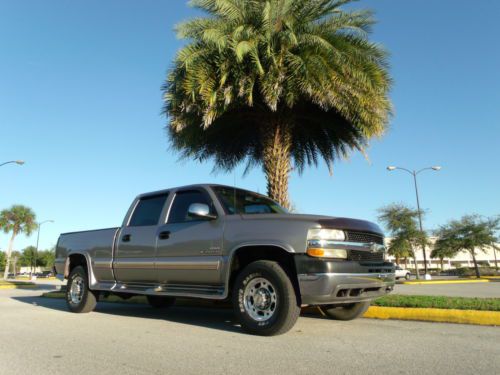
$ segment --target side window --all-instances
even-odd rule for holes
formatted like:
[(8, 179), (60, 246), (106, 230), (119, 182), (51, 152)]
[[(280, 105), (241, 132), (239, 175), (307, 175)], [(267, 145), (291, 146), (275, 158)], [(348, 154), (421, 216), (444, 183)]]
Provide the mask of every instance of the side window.
[(194, 217), (188, 216), (188, 209), (191, 204), (196, 203), (200, 203), (207, 204), (210, 208), (211, 213), (214, 213), (215, 211), (212, 203), (208, 196), (200, 191), (184, 191), (176, 193), (174, 200), (169, 213), (168, 223), (178, 223), (192, 221), (199, 221), (200, 219)]
[(157, 225), (164, 205), (167, 198), (168, 194), (163, 194), (155, 196), (142, 198), (138, 203), (133, 213), (128, 226), (148, 226)]

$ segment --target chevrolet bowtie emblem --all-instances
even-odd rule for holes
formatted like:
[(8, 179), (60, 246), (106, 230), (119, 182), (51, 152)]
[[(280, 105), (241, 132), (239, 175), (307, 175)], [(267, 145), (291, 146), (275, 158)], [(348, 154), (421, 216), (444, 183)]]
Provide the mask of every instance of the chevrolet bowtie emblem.
[(371, 242), (369, 246), (370, 246), (370, 252), (375, 253), (379, 252), (383, 252), (385, 250), (385, 246), (380, 244), (375, 243)]

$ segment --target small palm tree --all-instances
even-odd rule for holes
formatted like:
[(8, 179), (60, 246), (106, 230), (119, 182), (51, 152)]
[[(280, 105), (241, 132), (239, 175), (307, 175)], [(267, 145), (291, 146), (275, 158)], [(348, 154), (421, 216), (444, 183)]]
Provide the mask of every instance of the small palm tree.
[(451, 258), (455, 256), (457, 252), (454, 248), (450, 247), (448, 243), (444, 242), (441, 242), (437, 241), (431, 253), (431, 258), (437, 258), (440, 260), (440, 264), (441, 270), (444, 270), (444, 259), (447, 258)]
[(173, 148), (181, 152), (182, 156), (202, 161), (213, 158), (218, 169), (230, 170), (242, 162), (247, 161), (247, 169), (260, 164), (267, 177), (267, 194), (285, 207), (289, 207), (288, 186), (289, 173), (294, 168), (300, 172), (307, 166), (316, 165), (320, 159), (325, 160), (331, 172), (334, 161), (347, 157), (354, 150), (364, 152), (369, 140), (384, 133), (391, 110), (388, 94), (391, 83), (388, 73), (387, 54), (380, 46), (369, 41), (367, 36), (374, 21), (370, 11), (348, 11), (340, 7), (352, 0), (194, 0), (190, 2), (208, 15), (190, 20), (178, 25), (178, 35), (189, 42), (179, 51), (164, 86), (165, 112), (170, 121), (168, 129)]
[(379, 215), (378, 219), (383, 222), (384, 225), (390, 233), (393, 238), (394, 245), (400, 249), (405, 249), (411, 255), (414, 260), (415, 266), (416, 278), (419, 279), (419, 274), (418, 265), (415, 252), (417, 247), (427, 243), (427, 239), (426, 234), (420, 231), (417, 224), (418, 216), (418, 211), (410, 208), (402, 204), (392, 204), (379, 209)]
[(5, 209), (0, 212), (0, 228), (6, 233), (12, 232), (12, 233), (7, 250), (6, 259), (6, 263), (4, 273), (4, 279), (7, 279), (9, 271), (14, 241), (16, 236), (21, 233), (29, 235), (37, 228), (35, 213), (28, 207), (21, 205), (14, 205), (9, 209)]
[(466, 251), (471, 255), (475, 269), (476, 277), (480, 279), (480, 273), (476, 257), (478, 250), (484, 252), (486, 247), (493, 246), (497, 240), (496, 233), (500, 225), (500, 218), (490, 219), (482, 219), (477, 215), (465, 215), (459, 220), (451, 220), (448, 224), (441, 226), (435, 234), (439, 237), (434, 248), (441, 249), (446, 249), (455, 254), (461, 251)]

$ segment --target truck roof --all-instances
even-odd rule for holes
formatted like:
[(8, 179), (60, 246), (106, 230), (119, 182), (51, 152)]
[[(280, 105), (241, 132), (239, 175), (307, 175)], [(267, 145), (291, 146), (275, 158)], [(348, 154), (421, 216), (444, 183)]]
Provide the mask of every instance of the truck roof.
[(258, 193), (245, 189), (233, 186), (219, 184), (209, 183), (201, 183), (199, 184), (194, 184), (175, 187), (144, 193), (138, 195), (137, 197), (138, 199), (146, 197), (151, 196), (157, 195), (169, 192), (173, 190), (188, 189), (204, 188), (217, 187), (215, 186), (223, 187), (231, 189), (235, 188), (240, 190), (252, 192), (252, 193), (261, 195), (266, 198), (271, 199), (265, 195)]

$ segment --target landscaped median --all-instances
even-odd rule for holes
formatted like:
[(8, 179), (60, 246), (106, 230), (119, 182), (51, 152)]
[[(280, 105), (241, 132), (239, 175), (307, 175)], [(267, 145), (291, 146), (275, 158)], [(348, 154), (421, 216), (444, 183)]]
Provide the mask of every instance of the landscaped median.
[[(432, 296), (422, 296), (388, 295), (375, 300), (364, 316), (365, 318), (410, 320), (455, 323), (500, 326), (500, 298), (475, 298)], [(228, 303), (214, 302), (207, 300), (198, 300), (178, 298), (176, 302), (177, 306), (230, 307)], [(125, 300), (113, 294), (105, 297), (101, 297), (100, 301), (116, 303), (147, 304), (145, 296), (135, 296)], [(60, 291), (52, 291), (41, 295), (47, 298), (64, 298), (65, 293)], [(308, 308), (307, 312), (315, 314), (320, 312), (315, 308)]]
[(480, 278), (482, 279), (461, 279), (439, 280), (421, 280), (405, 281), (401, 282), (402, 284), (419, 285), (445, 284), (452, 284), (473, 283), (485, 283), (490, 282), (490, 280), (485, 278)]
[(27, 282), (11, 281), (0, 280), (0, 289), (9, 289), (28, 288), (35, 288), (36, 284), (31, 282)]
[(396, 295), (382, 297), (374, 301), (364, 316), (365, 318), (411, 320), (468, 324), (485, 325), (500, 325), (500, 298), (476, 298), (433, 296), (416, 296)]

